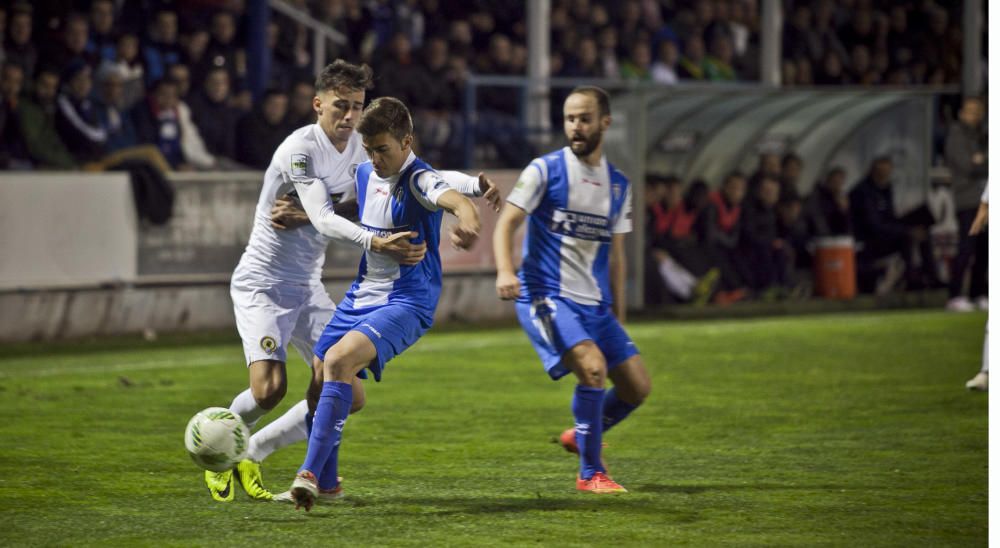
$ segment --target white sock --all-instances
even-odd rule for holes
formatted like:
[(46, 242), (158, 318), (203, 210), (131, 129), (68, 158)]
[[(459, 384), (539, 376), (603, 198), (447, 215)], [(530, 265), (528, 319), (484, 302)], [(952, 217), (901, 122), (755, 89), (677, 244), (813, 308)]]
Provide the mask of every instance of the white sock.
[(987, 325), (986, 332), (984, 335), (984, 340), (982, 358), (982, 363), (981, 372), (985, 373), (989, 373), (989, 367), (988, 344), (988, 323)]
[(308, 406), (306, 400), (302, 400), (292, 407), (285, 413), (252, 435), (250, 441), (248, 452), (248, 458), (256, 462), (261, 462), (276, 450), (300, 441), (305, 441), (308, 437), (305, 418), (308, 412)]
[(235, 397), (231, 404), (229, 409), (240, 416), (251, 432), (258, 420), (269, 411), (260, 407), (253, 396), (251, 388), (249, 388)]

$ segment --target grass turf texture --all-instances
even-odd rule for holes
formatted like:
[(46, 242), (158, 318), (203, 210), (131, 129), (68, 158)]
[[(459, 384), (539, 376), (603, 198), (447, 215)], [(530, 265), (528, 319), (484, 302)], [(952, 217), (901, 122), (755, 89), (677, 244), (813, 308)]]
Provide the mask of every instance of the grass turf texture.
[[(694, 545), (985, 545), (987, 536), (987, 397), (962, 389), (979, 365), (985, 315), (912, 312), (690, 323), (640, 323), (629, 327), (652, 372), (655, 390), (647, 404), (608, 435), (605, 454), (614, 477), (633, 492), (626, 495), (598, 496), (574, 492), (575, 459), (551, 441), (572, 422), (569, 409), (573, 380), (548, 381), (524, 335), (517, 329), (431, 334), (389, 365), (382, 384), (368, 383), (368, 407), (348, 421), (340, 460), (347, 498), (306, 513), (281, 504), (252, 502), (240, 491), (232, 504), (214, 503), (183, 447), (183, 425), (200, 408), (226, 404), (246, 383), (240, 346), (232, 337), (173, 338), (153, 344), (124, 342), (12, 346), (0, 363), (0, 545), (287, 545), (313, 543), (347, 545), (423, 544)], [(303, 443), (275, 453), (264, 465), (265, 483), (276, 492), (286, 489), (305, 451)], [(297, 402), (306, 382), (306, 368), (297, 357), (289, 365), (290, 389), (278, 412)]]

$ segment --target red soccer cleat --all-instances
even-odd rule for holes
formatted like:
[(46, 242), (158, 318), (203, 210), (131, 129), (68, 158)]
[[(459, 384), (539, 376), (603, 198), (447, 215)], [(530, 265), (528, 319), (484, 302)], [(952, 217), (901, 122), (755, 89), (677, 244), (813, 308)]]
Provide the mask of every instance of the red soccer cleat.
[(592, 478), (586, 480), (577, 477), (576, 488), (580, 491), (591, 492), (596, 494), (619, 493), (624, 493), (629, 492), (625, 488), (611, 479), (603, 472), (596, 472)]
[(308, 471), (304, 471), (297, 474), (290, 489), (291, 495), (295, 504), (296, 509), (303, 507), (308, 512), (315, 502), (319, 495), (318, 483), (314, 474)]
[(576, 454), (579, 454), (579, 449), (575, 437), (575, 430), (571, 428), (562, 432), (559, 438), (559, 442), (566, 451)]
[[(571, 428), (562, 432), (559, 438), (560, 445), (567, 451), (575, 454), (579, 454), (579, 449), (575, 437), (575, 430)], [(606, 471), (608, 468), (603, 458), (603, 452), (602, 450), (601, 463)], [(602, 448), (607, 447), (607, 443), (602, 443)]]

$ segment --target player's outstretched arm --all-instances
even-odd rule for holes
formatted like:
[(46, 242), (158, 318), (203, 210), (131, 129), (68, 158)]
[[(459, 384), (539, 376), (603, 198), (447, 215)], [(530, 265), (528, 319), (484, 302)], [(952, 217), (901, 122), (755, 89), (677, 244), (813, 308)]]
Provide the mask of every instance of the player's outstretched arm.
[(612, 238), (610, 260), (610, 282), (613, 298), (613, 310), (615, 315), (619, 322), (624, 323), (626, 319), (626, 312), (627, 308), (625, 294), (626, 272), (625, 233), (615, 233)]
[(522, 209), (508, 202), (502, 210), (493, 234), (493, 245), (495, 262), (497, 269), (496, 289), (498, 297), (503, 300), (512, 300), (517, 298), (520, 292), (519, 283), (513, 261), (513, 240), (514, 234), (527, 217), (527, 213)]
[(437, 172), (449, 187), (468, 197), (480, 197), (487, 201), (491, 209), (495, 212), (499, 212), (502, 204), (499, 190), (493, 182), (482, 172), (475, 176), (471, 176), (458, 171), (448, 171), (447, 170)]
[(426, 250), (426, 243), (414, 244), (408, 240), (417, 236), (416, 233), (401, 233), (382, 238), (360, 227), (343, 217), (337, 215), (325, 185), (321, 181), (313, 179), (291, 179), (295, 187), (304, 209), (310, 221), (317, 231), (332, 239), (358, 246), (364, 249), (389, 255), (402, 264), (411, 265), (421, 261)]
[[(271, 224), (276, 229), (282, 230), (293, 229), (310, 224), (309, 217), (293, 195), (287, 194), (276, 199), (275, 205), (271, 208)], [(333, 207), (336, 214), (356, 223), (359, 219), (358, 202), (352, 199), (335, 203)]]
[(466, 197), (454, 190), (447, 190), (437, 198), (437, 205), (456, 216), (459, 222), (452, 232), (451, 237), (452, 244), (459, 249), (467, 250), (473, 245), (479, 236), (480, 222), (478, 208)]

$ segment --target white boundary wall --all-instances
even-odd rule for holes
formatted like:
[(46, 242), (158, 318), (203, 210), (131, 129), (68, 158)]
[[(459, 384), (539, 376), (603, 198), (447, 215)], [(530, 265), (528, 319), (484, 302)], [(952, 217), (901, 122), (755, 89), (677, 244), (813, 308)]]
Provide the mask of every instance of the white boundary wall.
[[(177, 192), (174, 216), (167, 225), (156, 227), (137, 222), (130, 183), (125, 173), (54, 173), (0, 174), (0, 341), (47, 340), (157, 331), (164, 332), (235, 328), (228, 280), (248, 238), (262, 175), (255, 172), (174, 174), (171, 178)], [(481, 239), (470, 253), (454, 251), (444, 236), (441, 251), (446, 275), (436, 320), (469, 322), (514, 318), (513, 305), (495, 298), (491, 237), (497, 215), (481, 206), (483, 229)], [(337, 245), (329, 247), (325, 270), (327, 287), (335, 303), (341, 299), (357, 269), (358, 251)], [(490, 172), (505, 195), (513, 185), (518, 172)], [(446, 232), (454, 221), (446, 218), (441, 229)]]
[(43, 174), (4, 174), (0, 179), (0, 290), (76, 285), (92, 285), (100, 282), (133, 281), (137, 273), (138, 230), (129, 179), (126, 173), (83, 174), (79, 173), (47, 173)]

